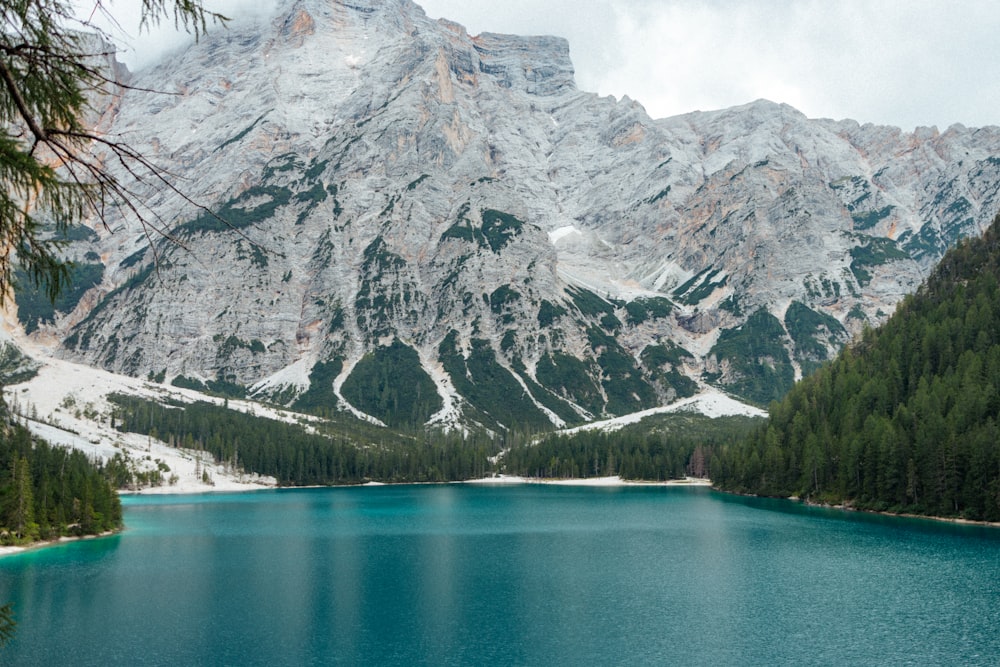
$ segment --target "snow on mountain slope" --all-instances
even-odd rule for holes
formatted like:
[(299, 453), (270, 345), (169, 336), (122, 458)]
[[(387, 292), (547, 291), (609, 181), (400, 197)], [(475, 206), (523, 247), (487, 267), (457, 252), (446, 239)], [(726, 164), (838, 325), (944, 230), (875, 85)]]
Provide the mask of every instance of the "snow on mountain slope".
[(981, 232), (1000, 204), (1000, 128), (903, 131), (847, 121), (811, 120), (790, 107), (761, 100), (740, 107), (653, 120), (636, 101), (601, 97), (576, 89), (568, 44), (560, 38), (468, 33), (456, 23), (431, 20), (410, 0), (294, 0), (273, 17), (217, 31), (158, 65), (132, 75), (133, 89), (107, 103), (101, 130), (122, 135), (172, 173), (193, 199), (212, 206), (231, 227), (151, 185), (141, 199), (186, 247), (152, 239), (124, 220), (72, 244), (68, 251), (104, 274), (71, 312), (35, 317), (21, 308), (21, 319), (37, 339), (56, 341), (58, 356), (121, 374), (276, 400), (297, 410), (343, 409), (389, 424), (443, 423), (468, 428), (539, 430), (671, 405), (705, 383), (763, 406), (864, 328), (883, 319), (957, 238)]

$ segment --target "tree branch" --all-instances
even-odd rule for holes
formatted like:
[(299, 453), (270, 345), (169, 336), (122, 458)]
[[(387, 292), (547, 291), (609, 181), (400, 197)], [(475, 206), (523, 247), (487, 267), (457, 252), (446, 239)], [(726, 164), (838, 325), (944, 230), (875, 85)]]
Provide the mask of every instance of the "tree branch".
[(4, 58), (0, 58), (0, 75), (20, 115), (34, 135), (37, 141), (45, 142), (48, 141), (47, 135), (43, 128), (40, 127), (32, 114), (31, 114), (27, 104), (22, 95)]

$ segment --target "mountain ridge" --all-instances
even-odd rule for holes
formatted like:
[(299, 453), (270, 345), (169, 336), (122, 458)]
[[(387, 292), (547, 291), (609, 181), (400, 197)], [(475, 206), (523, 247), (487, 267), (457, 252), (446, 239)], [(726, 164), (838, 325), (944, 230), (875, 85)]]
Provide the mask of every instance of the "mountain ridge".
[[(759, 101), (737, 108), (653, 120), (637, 102), (577, 91), (565, 39), (468, 34), (456, 23), (431, 20), (409, 0), (388, 3), (292, 2), (273, 18), (210, 34), (171, 60), (130, 75), (135, 87), (110, 102), (100, 122), (182, 178), (191, 198), (211, 205), (235, 230), (164, 192), (147, 191), (143, 202), (188, 249), (151, 239), (124, 222), (70, 245), (75, 257), (99, 257), (104, 277), (70, 312), (50, 314), (35, 335), (62, 341), (59, 354), (109, 370), (326, 410), (344, 409), (384, 422), (394, 378), (430, 379), (442, 402), (421, 412), (423, 422), (475, 425), (497, 430), (562, 426), (664, 405), (710, 384), (763, 404), (831, 355), (866, 324), (881, 321), (955, 239), (981, 232), (998, 202), (1000, 129), (902, 130), (847, 121), (810, 120), (789, 106)], [(176, 91), (177, 95), (154, 95), (140, 88)], [(415, 354), (388, 352), (398, 342)]]

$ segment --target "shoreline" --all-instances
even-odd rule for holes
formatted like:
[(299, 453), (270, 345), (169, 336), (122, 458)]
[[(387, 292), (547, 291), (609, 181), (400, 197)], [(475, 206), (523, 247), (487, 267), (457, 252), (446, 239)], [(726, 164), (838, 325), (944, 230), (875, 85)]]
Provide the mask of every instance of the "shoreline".
[(541, 478), (499, 474), (495, 476), (458, 481), (453, 483), (465, 484), (496, 485), (532, 484), (565, 486), (608, 487), (643, 486), (671, 486), (712, 487), (711, 479), (687, 477), (682, 479), (655, 481), (649, 480), (625, 480), (618, 476), (582, 478)]
[(97, 534), (78, 536), (63, 536), (50, 540), (42, 540), (23, 545), (0, 546), (0, 558), (60, 545), (73, 542), (92, 540), (104, 538), (118, 535), (124, 532), (125, 528), (114, 531), (107, 531), (103, 533)]
[(949, 523), (962, 526), (994, 528), (1000, 528), (1000, 522), (994, 522), (953, 517), (907, 513), (898, 513), (858, 508), (845, 503), (834, 504), (812, 501), (796, 496), (781, 497), (775, 496), (766, 496), (722, 490), (712, 485), (712, 489), (720, 493), (738, 497), (767, 499), (794, 502), (807, 507), (822, 509), (839, 510), (845, 512), (875, 516), (894, 518), (914, 519), (931, 521), (939, 523)]
[[(417, 486), (443, 484), (461, 484), (495, 486), (538, 485), (615, 488), (620, 487), (685, 487), (708, 488), (727, 495), (750, 498), (767, 498), (792, 502), (810, 507), (893, 518), (915, 519), (973, 527), (1000, 528), (1000, 522), (979, 521), (955, 517), (948, 517), (879, 511), (856, 508), (846, 504), (834, 504), (814, 502), (797, 497), (772, 497), (721, 490), (714, 486), (710, 479), (689, 477), (681, 479), (657, 481), (641, 480), (626, 480), (616, 476), (589, 478), (538, 478), (515, 475), (499, 474), (487, 477), (447, 482), (412, 482), (390, 483), (372, 481), (356, 484), (321, 486), (288, 486), (242, 485), (238, 488), (193, 488), (149, 487), (138, 490), (118, 490), (119, 496), (160, 495), (192, 496), (231, 493), (249, 493), (257, 491), (338, 488), (355, 488), (397, 486)], [(76, 536), (64, 536), (51, 540), (44, 540), (25, 545), (0, 546), (0, 558), (72, 542), (110, 537), (125, 532), (127, 526), (119, 530), (92, 535)]]
[(949, 517), (908, 513), (897, 513), (857, 508), (844, 504), (833, 505), (825, 503), (818, 503), (799, 499), (787, 498), (787, 500), (794, 500), (811, 507), (842, 510), (843, 511), (878, 516), (927, 520), (943, 523), (950, 523), (965, 526), (974, 526), (992, 528), (1000, 528), (1000, 522), (993, 522), (981, 520), (974, 520), (957, 517)]
[(180, 487), (164, 486), (117, 490), (118, 496), (152, 496), (161, 495), (190, 496), (235, 493), (248, 493), (264, 491), (310, 489), (361, 488), (395, 486), (418, 486), (448, 484), (495, 485), (499, 486), (525, 484), (600, 487), (650, 486), (669, 486), (712, 487), (711, 479), (688, 477), (681, 479), (655, 481), (651, 480), (626, 480), (616, 476), (581, 478), (541, 478), (516, 475), (498, 474), (488, 477), (438, 482), (390, 482), (370, 481), (353, 484), (309, 485), (300, 486), (254, 485), (249, 484), (219, 488), (200, 486)]

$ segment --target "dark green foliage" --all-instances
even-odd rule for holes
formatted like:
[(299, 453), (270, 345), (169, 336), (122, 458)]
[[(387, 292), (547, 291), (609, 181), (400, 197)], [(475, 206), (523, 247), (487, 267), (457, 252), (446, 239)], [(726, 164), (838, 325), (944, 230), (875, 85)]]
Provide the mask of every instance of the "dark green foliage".
[(572, 356), (559, 352), (555, 352), (542, 358), (536, 366), (536, 376), (539, 382), (557, 395), (567, 399), (582, 407), (592, 414), (598, 415), (603, 412), (604, 400), (592, 376), (593, 370), (588, 364)]
[(596, 355), (596, 361), (602, 372), (601, 383), (607, 398), (606, 411), (611, 414), (620, 415), (638, 411), (657, 405), (656, 392), (644, 379), (632, 356), (612, 337), (595, 327), (590, 327), (587, 332), (591, 346)]
[(898, 247), (894, 240), (886, 238), (867, 237), (865, 245), (852, 248), (850, 252), (852, 259), (850, 267), (860, 285), (865, 286), (871, 282), (871, 274), (865, 269), (887, 263), (893, 260), (907, 258), (909, 255)]
[(551, 427), (551, 422), (536, 406), (529, 395), (509, 371), (500, 365), (488, 341), (476, 338), (471, 341), (471, 349), (468, 359), (464, 358), (457, 346), (458, 334), (453, 329), (439, 346), (439, 357), (455, 388), (481, 415), (490, 427), (501, 427), (507, 430), (539, 430)]
[(147, 249), (143, 248), (123, 260), (119, 265), (119, 269), (126, 269), (141, 263), (145, 257)]
[(869, 229), (875, 226), (882, 220), (889, 216), (895, 207), (890, 205), (877, 210), (868, 211), (863, 213), (853, 213), (852, 218), (855, 230), (860, 231)]
[(537, 319), (540, 327), (546, 328), (552, 325), (556, 319), (566, 314), (566, 310), (560, 306), (553, 304), (546, 300), (542, 300), (540, 304)]
[[(0, 257), (0, 300), (8, 296), (15, 285), (15, 265), (25, 272), (33, 286), (42, 287), (48, 300), (55, 301), (68, 276), (66, 258), (59, 255), (68, 238), (83, 231), (72, 227), (92, 215), (108, 228), (112, 211), (131, 211), (146, 230), (159, 229), (158, 220), (148, 220), (144, 205), (136, 200), (136, 181), (176, 191), (172, 176), (157, 168), (121, 136), (109, 138), (94, 128), (95, 94), (103, 94), (118, 86), (113, 69), (101, 62), (101, 37), (111, 39), (107, 33), (94, 34), (95, 25), (74, 17), (75, 7), (63, 0), (4, 2), (0, 30), (0, 50), (3, 54), (0, 102)], [(206, 20), (223, 20), (220, 15), (203, 10), (198, 0), (144, 0), (140, 9), (141, 22), (147, 29), (172, 12), (176, 27), (190, 28), (199, 36), (206, 28)], [(91, 12), (106, 14), (106, 9), (96, 4)], [(98, 144), (105, 152), (95, 156), (94, 149)]]
[(260, 116), (244, 129), (218, 146), (214, 152), (217, 152), (234, 143), (238, 142), (248, 134), (266, 117), (267, 113)]
[(513, 238), (522, 232), (524, 223), (511, 214), (491, 209), (484, 209), (482, 213), (482, 234), (491, 249), (497, 254)]
[(474, 229), (469, 221), (465, 220), (460, 220), (446, 230), (442, 235), (440, 239), (441, 242), (451, 238), (469, 242), (477, 242), (484, 240), (481, 233), (478, 229)]
[[(303, 173), (303, 180), (306, 182), (312, 182), (319, 178), (324, 172), (329, 163), (329, 160), (320, 160), (318, 161), (314, 159), (309, 166)], [(335, 195), (337, 191), (336, 186), (333, 186), (330, 194)]]
[(728, 417), (713, 419), (701, 415), (681, 413), (648, 418), (639, 423), (611, 433), (598, 430), (583, 431), (572, 435), (551, 435), (534, 444), (525, 444), (512, 447), (503, 455), (503, 467), (505, 473), (542, 478), (579, 478), (618, 475), (625, 479), (660, 481), (682, 478), (686, 476), (709, 477), (714, 473), (714, 453), (745, 438), (762, 420), (748, 417)]
[(627, 319), (628, 323), (634, 326), (645, 322), (650, 319), (663, 319), (669, 317), (673, 310), (673, 304), (669, 299), (662, 297), (640, 297), (626, 304)]
[(179, 375), (172, 380), (171, 384), (177, 387), (195, 390), (210, 395), (229, 398), (246, 398), (248, 389), (244, 386), (230, 380), (220, 377), (214, 380), (202, 381), (197, 379)]
[(430, 433), (408, 436), (341, 416), (334, 422), (313, 424), (321, 433), (308, 432), (301, 426), (249, 415), (207, 403), (167, 406), (137, 398), (118, 395), (109, 398), (119, 406), (116, 417), (125, 431), (147, 434), (154, 430), (160, 438), (170, 442), (187, 443), (210, 454), (218, 461), (231, 461), (245, 471), (275, 477), (281, 485), (311, 485), (356, 484), (368, 481), (397, 482), (444, 482), (483, 477), (494, 470), (490, 460), (499, 448), (487, 439)]
[(656, 194), (644, 200), (645, 203), (649, 204), (653, 204), (664, 198), (668, 196), (671, 190), (671, 186), (667, 185), (666, 187)]
[(503, 323), (511, 323), (514, 319), (513, 315), (508, 312), (509, 306), (517, 301), (521, 298), (521, 294), (507, 285), (503, 285), (490, 294), (489, 301), (492, 312), (498, 315), (503, 315)]
[(686, 361), (694, 361), (695, 357), (687, 350), (673, 342), (668, 340), (659, 344), (646, 346), (641, 355), (641, 359), (645, 365), (660, 367), (668, 364), (674, 367), (678, 367)]
[(84, 241), (93, 243), (99, 241), (99, 235), (91, 228), (85, 225), (79, 224), (74, 224), (68, 226), (58, 232), (58, 237), (61, 241), (70, 242), (77, 242)]
[(712, 267), (709, 266), (675, 289), (673, 293), (675, 297), (679, 297), (683, 295), (704, 279), (706, 275), (710, 272)]
[[(74, 328), (74, 333), (70, 334), (64, 341), (64, 345), (70, 349), (77, 349), (83, 351), (89, 350), (90, 341), (93, 334), (93, 327), (97, 317), (104, 309), (118, 301), (119, 297), (126, 294), (134, 288), (142, 284), (148, 279), (155, 274), (157, 269), (156, 265), (151, 263), (138, 271), (123, 284), (114, 290), (98, 302), (89, 312), (84, 320)], [(162, 267), (166, 268), (168, 264), (164, 262)]]
[(442, 242), (448, 238), (452, 238), (485, 246), (486, 242), (480, 230), (473, 227), (471, 222), (467, 216), (471, 205), (467, 202), (460, 207), (455, 224), (443, 233), (440, 240)]
[(191, 378), (182, 375), (178, 375), (172, 380), (171, 385), (181, 388), (202, 392), (206, 392), (207, 390), (205, 383), (195, 378)]
[(609, 301), (586, 289), (573, 286), (569, 286), (567, 291), (578, 311), (584, 315), (594, 317), (602, 317), (606, 315), (614, 316), (615, 308)]
[(373, 273), (378, 274), (384, 271), (402, 268), (406, 263), (401, 257), (389, 251), (383, 237), (378, 236), (367, 246), (363, 254), (364, 260), (362, 270), (367, 274)]
[(18, 347), (11, 343), (5, 343), (0, 346), (0, 386), (6, 386), (28, 381), (36, 376), (40, 364), (22, 353)]
[(801, 366), (804, 375), (811, 373), (828, 357), (827, 347), (821, 342), (822, 338), (837, 350), (848, 334), (838, 320), (827, 314), (818, 312), (797, 301), (793, 301), (785, 313), (785, 326), (795, 345), (795, 355)]
[(915, 234), (908, 230), (899, 236), (898, 243), (910, 256), (916, 259), (939, 252), (946, 247), (946, 241), (936, 229), (930, 224), (926, 224)]
[[(502, 337), (500, 346), (501, 350), (504, 354), (510, 354), (512, 350), (516, 347), (517, 340), (515, 331), (511, 330), (507, 330)], [(518, 372), (522, 371), (519, 367)]]
[(217, 358), (224, 359), (230, 358), (235, 351), (243, 349), (255, 354), (263, 354), (266, 350), (263, 344), (260, 340), (254, 339), (250, 341), (245, 341), (233, 335), (225, 337), (221, 334), (217, 334), (213, 339), (214, 342), (221, 343), (216, 354)]
[(728, 276), (723, 276), (720, 280), (715, 278), (723, 271), (719, 269), (713, 270), (711, 265), (701, 271), (679, 287), (674, 290), (672, 294), (678, 301), (687, 305), (695, 305), (708, 296), (716, 289), (725, 285), (728, 280)]
[(476, 228), (468, 218), (469, 204), (465, 202), (459, 210), (456, 222), (442, 234), (440, 241), (443, 242), (447, 239), (456, 239), (477, 244), (482, 247), (487, 247), (497, 253), (522, 231), (524, 223), (511, 214), (491, 209), (483, 209), (482, 214), (482, 227)]
[(721, 362), (726, 359), (736, 380), (724, 386), (727, 390), (758, 404), (764, 405), (782, 396), (792, 387), (794, 380), (794, 370), (784, 343), (786, 339), (785, 331), (780, 321), (762, 307), (740, 327), (723, 331), (714, 347), (709, 352)]
[(585, 420), (565, 401), (560, 398), (554, 393), (545, 388), (532, 379), (520, 358), (515, 357), (511, 364), (514, 370), (521, 378), (534, 398), (542, 405), (564, 421), (568, 425), (581, 423)]
[(600, 322), (601, 327), (606, 331), (613, 333), (617, 333), (621, 329), (622, 323), (614, 314), (607, 314), (601, 317)]
[(297, 410), (326, 417), (337, 408), (338, 399), (333, 390), (333, 382), (340, 374), (343, 368), (343, 362), (341, 358), (337, 357), (328, 361), (317, 362), (310, 371), (309, 379), (310, 383), (309, 387), (295, 402), (292, 407)]
[(431, 177), (427, 174), (422, 174), (420, 177), (408, 184), (406, 189), (409, 191), (413, 191), (424, 181)]
[(716, 289), (725, 286), (728, 281), (728, 276), (724, 276), (719, 282), (712, 282), (718, 272), (711, 272), (697, 288), (684, 295), (680, 302), (690, 305), (695, 305), (712, 294)]
[(444, 406), (433, 381), (422, 367), (417, 352), (396, 339), (389, 347), (380, 347), (360, 360), (345, 381), (341, 389), (343, 397), (362, 412), (376, 417), (390, 427), (405, 427), (412, 428), (421, 426), (436, 412)]
[(737, 317), (742, 317), (743, 313), (742, 307), (740, 303), (740, 297), (735, 293), (719, 303), (719, 308), (730, 312)]
[(390, 215), (394, 210), (395, 206), (399, 199), (399, 195), (395, 195), (390, 198), (388, 202), (380, 214), (380, 217), (386, 217)]
[(726, 489), (778, 496), (796, 495), (820, 501), (845, 502), (857, 508), (1000, 521), (1000, 381), (1000, 217), (981, 239), (964, 242), (947, 254), (916, 295), (905, 299), (881, 329), (867, 331), (860, 342), (796, 386), (781, 403), (772, 405), (769, 423), (752, 438), (726, 451), (714, 480)]
[[(287, 187), (273, 185), (258, 185), (248, 189), (235, 198), (219, 207), (215, 213), (205, 213), (193, 220), (179, 225), (173, 232), (187, 235), (223, 232), (233, 230), (239, 230), (270, 219), (277, 209), (289, 203), (292, 193)], [(246, 204), (258, 198), (265, 198), (264, 202), (258, 203), (251, 208), (247, 208)]]
[(863, 322), (867, 321), (867, 317), (863, 309), (859, 304), (855, 304), (847, 314), (847, 319), (855, 319), (859, 320)]
[(295, 196), (296, 201), (314, 205), (324, 202), (327, 198), (329, 193), (326, 187), (321, 183), (317, 182), (312, 185), (309, 189), (297, 193)]
[(28, 276), (20, 270), (16, 274), (17, 288), (14, 296), (18, 307), (18, 319), (23, 325), (27, 334), (38, 329), (40, 323), (53, 321), (56, 313), (69, 313), (76, 307), (82, 297), (88, 290), (101, 283), (104, 275), (104, 265), (99, 263), (68, 263), (68, 281), (54, 301), (50, 299), (48, 294), (32, 283)]
[[(92, 463), (83, 452), (50, 445), (33, 438), (24, 427), (7, 424), (0, 431), (0, 539), (4, 544), (18, 544), (73, 535), (90, 535), (119, 529), (123, 526), (120, 502), (103, 466)], [(6, 410), (4, 406), (4, 420), (6, 424)]]
[(378, 236), (366, 247), (361, 272), (362, 280), (356, 296), (355, 307), (359, 328), (370, 333), (373, 340), (392, 333), (393, 314), (405, 311), (413, 297), (412, 286), (405, 275), (399, 275), (406, 266), (405, 259), (389, 250), (382, 236)]
[(303, 172), (306, 168), (299, 155), (293, 152), (289, 152), (277, 156), (271, 159), (264, 167), (262, 172), (263, 180), (266, 182), (279, 173), (286, 172)]
[(665, 390), (672, 388), (675, 392), (675, 398), (681, 398), (695, 395), (699, 389), (696, 382), (682, 373), (680, 369), (685, 360), (694, 360), (693, 356), (688, 351), (672, 342), (668, 341), (658, 345), (650, 345), (645, 348), (640, 356), (642, 363), (647, 370), (650, 378)]

